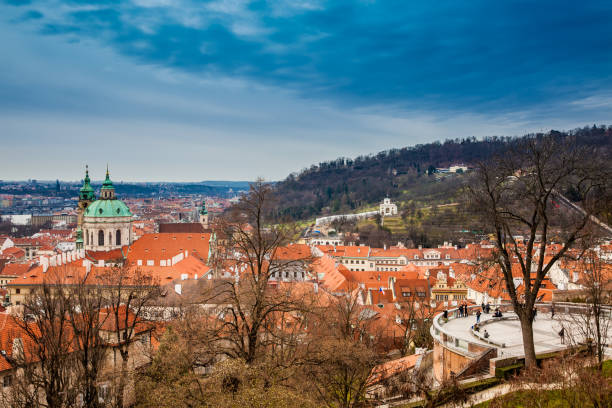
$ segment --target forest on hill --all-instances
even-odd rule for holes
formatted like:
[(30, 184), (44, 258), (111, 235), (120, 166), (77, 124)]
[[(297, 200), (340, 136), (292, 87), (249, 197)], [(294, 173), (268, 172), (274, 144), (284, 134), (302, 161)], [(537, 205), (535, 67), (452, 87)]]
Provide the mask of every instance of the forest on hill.
[[(375, 154), (348, 158), (342, 157), (332, 161), (322, 162), (298, 173), (293, 173), (275, 186), (278, 201), (273, 215), (277, 220), (304, 220), (323, 215), (348, 213), (376, 205), (386, 196), (401, 204), (413, 206), (415, 201), (430, 201), (429, 205), (451, 203), (463, 185), (461, 174), (451, 179), (435, 173), (435, 169), (461, 163), (470, 166), (503, 151), (521, 138), (543, 136), (543, 134), (531, 134), (520, 137), (504, 137), (494, 136), (477, 139), (473, 137), (455, 139), (388, 150)], [(612, 145), (612, 126), (595, 125), (568, 131), (551, 131), (550, 134), (560, 139), (572, 136), (580, 143), (608, 148)]]

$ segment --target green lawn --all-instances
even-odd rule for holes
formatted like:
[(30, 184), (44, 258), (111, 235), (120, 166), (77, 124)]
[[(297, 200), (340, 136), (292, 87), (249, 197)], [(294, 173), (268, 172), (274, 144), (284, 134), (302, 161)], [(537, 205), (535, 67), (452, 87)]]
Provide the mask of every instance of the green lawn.
[[(506, 400), (503, 406), (509, 408), (530, 408), (534, 406), (534, 401), (538, 400), (538, 406), (543, 406), (551, 408), (570, 408), (574, 407), (564, 400), (561, 391), (557, 390), (542, 390), (538, 391), (528, 390), (524, 391), (517, 391), (505, 396)], [(612, 360), (604, 361), (603, 368), (603, 375), (612, 381)], [(476, 405), (475, 408), (487, 408), (492, 405), (490, 400), (489, 401)], [(593, 405), (584, 405), (585, 407), (590, 407)]]

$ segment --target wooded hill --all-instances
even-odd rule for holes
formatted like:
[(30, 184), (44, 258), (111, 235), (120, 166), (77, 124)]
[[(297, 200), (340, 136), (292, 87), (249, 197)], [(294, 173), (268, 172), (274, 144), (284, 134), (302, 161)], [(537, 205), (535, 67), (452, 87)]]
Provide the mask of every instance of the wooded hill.
[[(322, 162), (298, 173), (293, 173), (276, 185), (278, 203), (273, 216), (278, 220), (303, 220), (323, 215), (353, 212), (377, 205), (385, 196), (401, 203), (407, 203), (415, 200), (438, 205), (452, 202), (463, 185), (461, 181), (462, 177), (442, 178), (434, 172), (436, 168), (461, 163), (470, 166), (497, 153), (501, 153), (520, 138), (491, 136), (479, 140), (473, 137), (436, 142), (384, 151), (372, 155), (360, 156), (353, 159), (342, 157), (332, 161)], [(580, 143), (610, 148), (612, 144), (612, 126), (591, 126), (568, 131), (550, 131), (555, 136), (561, 138), (575, 136)], [(521, 137), (538, 137), (538, 134), (529, 134)]]

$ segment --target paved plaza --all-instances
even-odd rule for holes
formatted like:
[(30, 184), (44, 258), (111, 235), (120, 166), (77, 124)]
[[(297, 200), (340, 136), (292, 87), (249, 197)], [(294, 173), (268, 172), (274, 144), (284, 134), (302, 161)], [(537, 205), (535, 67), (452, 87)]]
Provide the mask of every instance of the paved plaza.
[[(523, 349), (520, 323), (514, 313), (504, 313), (504, 317), (515, 318), (511, 320), (502, 320), (494, 321), (488, 324), (482, 324), (488, 320), (492, 319), (492, 315), (482, 314), (481, 319), (481, 333), (487, 330), (490, 336), (490, 340), (496, 343), (504, 343), (506, 347), (498, 347), (498, 357), (520, 356), (524, 354)], [(561, 329), (561, 321), (556, 318), (552, 320), (550, 314), (538, 314), (533, 326), (536, 354), (564, 347), (558, 334)], [(467, 317), (450, 319), (443, 327), (445, 331), (461, 339), (467, 340), (474, 343), (495, 347), (495, 345), (486, 342), (473, 335), (471, 327), (476, 321), (476, 316), (472, 315)], [(566, 334), (566, 344), (568, 337)]]

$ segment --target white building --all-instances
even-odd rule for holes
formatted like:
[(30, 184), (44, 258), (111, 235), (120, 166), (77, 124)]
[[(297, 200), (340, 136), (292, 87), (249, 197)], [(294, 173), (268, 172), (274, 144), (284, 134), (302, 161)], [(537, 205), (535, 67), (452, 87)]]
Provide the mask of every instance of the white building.
[(397, 205), (391, 202), (390, 198), (385, 198), (383, 201), (380, 205), (379, 213), (384, 216), (389, 216), (396, 215), (398, 214)]

